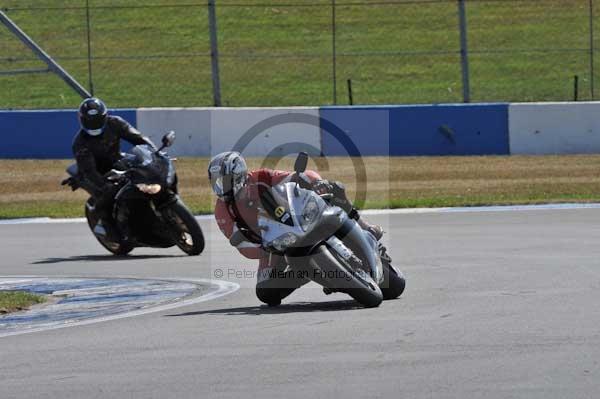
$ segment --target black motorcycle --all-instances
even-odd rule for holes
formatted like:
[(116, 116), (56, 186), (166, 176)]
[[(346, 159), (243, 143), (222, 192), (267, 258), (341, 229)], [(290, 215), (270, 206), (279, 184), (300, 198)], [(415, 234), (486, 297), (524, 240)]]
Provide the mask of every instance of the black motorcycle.
[[(115, 168), (105, 175), (106, 179), (119, 186), (119, 190), (115, 196), (113, 215), (125, 214), (131, 235), (127, 242), (109, 240), (95, 209), (96, 200), (92, 195), (85, 204), (85, 213), (89, 227), (100, 244), (115, 255), (126, 255), (136, 247), (144, 247), (167, 248), (176, 245), (188, 255), (198, 255), (203, 251), (205, 244), (203, 233), (196, 219), (180, 199), (177, 186), (177, 177), (173, 161), (162, 149), (172, 145), (175, 139), (175, 132), (170, 132), (163, 137), (161, 149), (155, 150), (147, 145), (137, 145), (119, 161)], [(80, 175), (76, 164), (72, 164), (66, 169), (70, 177), (62, 182), (74, 190), (82, 188), (91, 193), (89, 183)]]

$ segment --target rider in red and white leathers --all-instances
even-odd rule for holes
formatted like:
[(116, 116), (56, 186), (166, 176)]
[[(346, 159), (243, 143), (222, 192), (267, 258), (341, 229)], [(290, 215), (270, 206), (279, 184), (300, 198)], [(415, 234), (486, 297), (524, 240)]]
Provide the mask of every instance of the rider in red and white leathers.
[[(236, 152), (227, 152), (214, 156), (209, 165), (209, 177), (213, 190), (218, 197), (215, 208), (215, 218), (222, 233), (229, 239), (237, 232), (241, 232), (245, 238), (242, 242), (236, 239), (234, 244), (241, 254), (248, 258), (260, 260), (257, 277), (256, 294), (259, 300), (270, 305), (278, 305), (283, 299), (308, 281), (305, 277), (296, 275), (290, 270), (285, 270), (287, 266), (283, 257), (262, 248), (257, 219), (261, 193), (266, 189), (291, 179), (295, 173), (264, 168), (248, 172), (244, 159)], [(317, 172), (309, 170), (304, 173), (313, 185), (313, 189), (318, 192), (331, 192), (339, 198), (338, 205), (347, 209), (350, 215), (356, 219), (363, 228), (368, 230), (378, 239), (384, 234), (379, 226), (368, 224), (359, 218), (358, 213), (345, 197), (344, 187), (340, 183), (324, 181)]]

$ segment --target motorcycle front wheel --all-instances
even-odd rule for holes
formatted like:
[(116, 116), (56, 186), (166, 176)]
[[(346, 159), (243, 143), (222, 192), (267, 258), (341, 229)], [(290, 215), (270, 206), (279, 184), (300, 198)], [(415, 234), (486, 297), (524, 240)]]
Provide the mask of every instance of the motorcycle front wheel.
[(197, 221), (193, 215), (181, 201), (177, 200), (161, 211), (170, 227), (173, 238), (177, 246), (185, 253), (191, 256), (199, 255), (204, 249), (205, 245), (205, 241), (203, 233)]
[(314, 262), (314, 266), (319, 270), (320, 278), (314, 280), (330, 289), (348, 294), (359, 303), (368, 308), (376, 307), (380, 305), (383, 300), (383, 295), (379, 287), (368, 274), (358, 270), (353, 270), (343, 264), (343, 259), (334, 252), (329, 250), (327, 246), (321, 244), (310, 256), (310, 263)]

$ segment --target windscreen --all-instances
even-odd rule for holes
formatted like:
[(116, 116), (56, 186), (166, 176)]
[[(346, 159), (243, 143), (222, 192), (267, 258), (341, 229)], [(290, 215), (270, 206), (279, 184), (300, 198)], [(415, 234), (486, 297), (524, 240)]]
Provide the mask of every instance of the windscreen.
[(136, 158), (136, 162), (142, 166), (146, 166), (153, 162), (153, 152), (148, 145), (138, 145), (133, 148), (131, 152)]

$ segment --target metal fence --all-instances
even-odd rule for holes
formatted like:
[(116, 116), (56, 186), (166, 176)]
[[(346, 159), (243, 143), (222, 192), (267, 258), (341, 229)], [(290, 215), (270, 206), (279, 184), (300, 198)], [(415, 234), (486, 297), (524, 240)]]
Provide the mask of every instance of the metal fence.
[[(200, 2), (189, 0), (2, 0), (0, 8), (81, 83), (115, 107), (162, 106), (264, 106), (468, 102), (595, 100), (594, 85), (597, 39), (594, 26), (599, 14), (593, 0), (281, 0), (211, 0)], [(80, 98), (53, 74), (45, 74), (46, 66), (6, 28), (0, 26), (0, 108), (72, 107)]]

